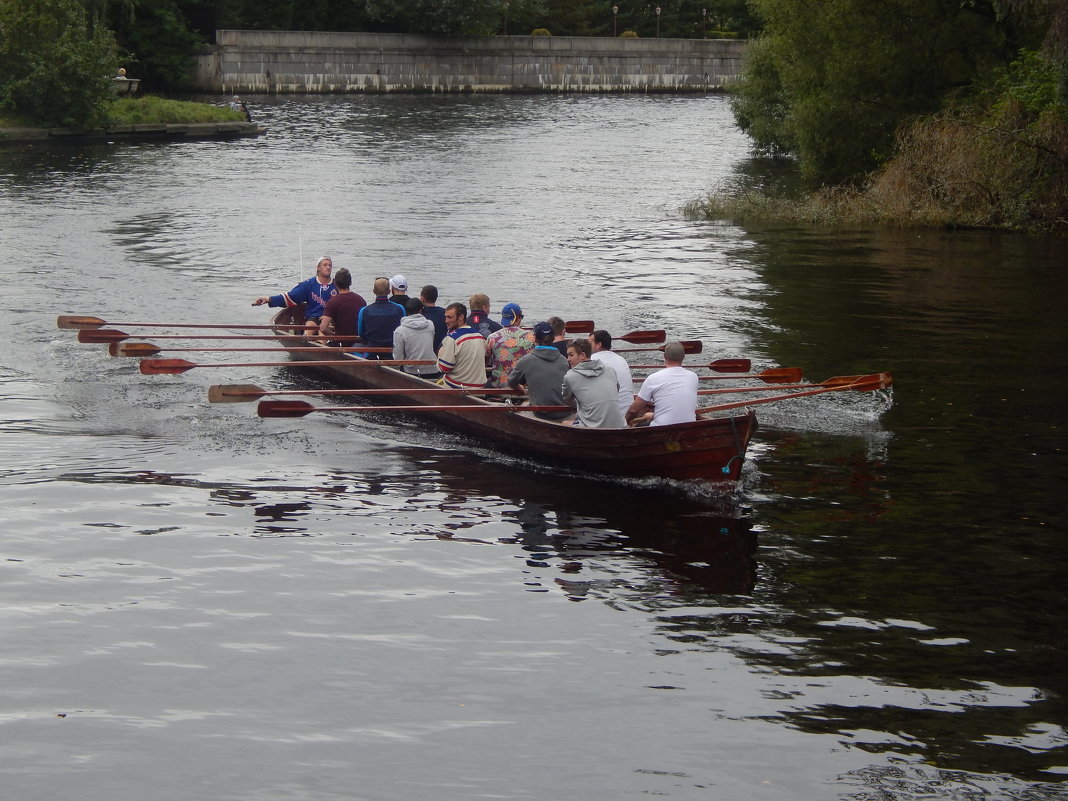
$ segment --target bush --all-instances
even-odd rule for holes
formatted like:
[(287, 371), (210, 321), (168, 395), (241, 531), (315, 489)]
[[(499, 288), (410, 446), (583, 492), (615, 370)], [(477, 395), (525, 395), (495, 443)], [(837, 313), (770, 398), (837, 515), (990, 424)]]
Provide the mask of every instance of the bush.
[(631, 30), (625, 30), (620, 34), (619, 38), (639, 38), (639, 35), (635, 31)]
[(552, 36), (551, 32), (547, 29), (542, 27), (543, 28), (536, 28), (531, 32), (531, 36)]
[(101, 25), (90, 29), (84, 9), (77, 0), (5, 0), (0, 5), (0, 66), (0, 110), (11, 111), (39, 125), (50, 126), (90, 127), (103, 122), (105, 109), (111, 98), (111, 85), (118, 66), (118, 53), (111, 33)]

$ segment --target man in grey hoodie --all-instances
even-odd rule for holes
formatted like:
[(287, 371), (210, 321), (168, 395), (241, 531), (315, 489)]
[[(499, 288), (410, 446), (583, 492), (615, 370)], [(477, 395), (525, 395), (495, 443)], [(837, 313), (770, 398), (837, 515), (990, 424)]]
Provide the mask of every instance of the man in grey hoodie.
[[(517, 361), (508, 377), (508, 385), (514, 389), (525, 384), (530, 404), (535, 405), (564, 405), (562, 394), (563, 378), (568, 368), (567, 361), (558, 349), (552, 345), (554, 335), (552, 327), (546, 322), (539, 322), (532, 329), (536, 344), (535, 348)], [(553, 420), (560, 420), (569, 416), (569, 411), (559, 412), (534, 412), (535, 416)]]
[[(399, 359), (436, 361), (436, 355), (433, 348), (434, 324), (423, 315), (423, 303), (419, 298), (408, 299), (407, 306), (408, 313), (393, 332), (393, 359)], [(407, 365), (403, 367), (404, 371), (426, 379), (434, 380), (443, 376), (434, 363), (426, 365)]]
[(573, 425), (589, 428), (624, 428), (626, 424), (618, 403), (618, 380), (614, 371), (603, 363), (590, 358), (592, 350), (589, 339), (576, 339), (567, 343), (567, 360), (571, 368), (565, 375), (562, 389), (564, 402), (575, 405), (578, 411)]

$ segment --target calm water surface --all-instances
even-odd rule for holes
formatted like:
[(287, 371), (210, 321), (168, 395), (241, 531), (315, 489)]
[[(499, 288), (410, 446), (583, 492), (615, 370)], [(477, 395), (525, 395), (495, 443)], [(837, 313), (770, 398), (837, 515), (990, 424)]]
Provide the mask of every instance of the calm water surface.
[[(0, 150), (0, 263), (7, 291), (0, 379), (0, 494), (6, 519), (0, 542), (0, 797), (7, 799), (302, 801), (429, 799), (1068, 799), (1065, 543), (1068, 258), (1064, 241), (987, 233), (757, 229), (682, 220), (679, 207), (753, 164), (722, 97), (258, 98), (252, 108), (270, 135), (247, 142)], [(251, 298), (291, 287), (324, 252), (352, 271), (360, 292), (377, 276), (403, 272), (414, 286), (437, 283), (446, 302), (485, 290), (497, 308), (518, 300), (532, 318), (590, 319), (614, 332), (657, 327), (706, 344), (705, 357), (750, 356), (758, 368), (798, 365), (811, 380), (890, 369), (897, 380), (892, 394), (836, 395), (764, 407), (742, 486), (728, 495), (674, 482), (606, 480), (507, 457), (413, 419), (328, 415), (261, 421), (250, 406), (206, 404), (207, 386), (220, 382), (291, 388), (316, 386), (291, 368), (223, 368), (152, 377), (55, 327), (56, 314), (95, 314), (112, 321), (265, 323)], [(196, 362), (252, 360), (205, 352)]]

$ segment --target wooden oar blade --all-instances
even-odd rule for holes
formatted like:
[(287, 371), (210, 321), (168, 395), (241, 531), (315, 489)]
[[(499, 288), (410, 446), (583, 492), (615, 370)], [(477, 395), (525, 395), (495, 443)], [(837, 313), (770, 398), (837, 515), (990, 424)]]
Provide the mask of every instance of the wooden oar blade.
[(250, 402), (262, 398), (268, 392), (255, 385), (245, 384), (241, 385), (213, 385), (208, 388), (208, 400), (212, 403), (229, 403)]
[(739, 358), (727, 358), (713, 361), (707, 365), (710, 369), (716, 372), (739, 373), (746, 373), (750, 371), (752, 366), (751, 360)]
[(703, 350), (703, 342), (699, 340), (692, 340), (688, 341), (681, 341), (680, 343), (683, 347), (685, 353), (689, 355), (700, 354)]
[(595, 329), (594, 321), (588, 320), (581, 320), (577, 321), (565, 321), (565, 333), (578, 334), (584, 333), (587, 334), (592, 333)]
[(801, 368), (772, 368), (756, 374), (758, 378), (766, 383), (797, 383), (801, 381), (803, 372)]
[(261, 417), (283, 417), (287, 418), (302, 417), (317, 410), (315, 406), (306, 402), (297, 400), (261, 400), (257, 407), (257, 414)]
[(142, 359), (139, 364), (140, 372), (146, 375), (171, 374), (180, 374), (199, 365), (195, 364), (182, 359)]
[(62, 315), (57, 318), (57, 327), (64, 330), (85, 329), (99, 328), (105, 325), (105, 321), (97, 317), (88, 316)]
[(666, 331), (661, 329), (659, 330), (644, 330), (632, 331), (626, 334), (614, 337), (614, 338), (634, 344), (654, 344), (666, 342)]
[(134, 357), (151, 357), (161, 352), (161, 348), (151, 343), (143, 342), (138, 343), (120, 342), (111, 342), (109, 345), (109, 353), (111, 356)]
[(80, 343), (101, 344), (106, 344), (121, 341), (132, 336), (122, 331), (111, 329), (82, 329), (78, 331), (77, 339)]

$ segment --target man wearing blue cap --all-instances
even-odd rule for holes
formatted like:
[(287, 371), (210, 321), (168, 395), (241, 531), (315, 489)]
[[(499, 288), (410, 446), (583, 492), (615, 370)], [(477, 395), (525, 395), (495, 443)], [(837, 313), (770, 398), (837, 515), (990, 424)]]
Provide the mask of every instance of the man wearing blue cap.
[(523, 313), (521, 307), (515, 303), (508, 303), (502, 309), (501, 318), (503, 325), (501, 329), (489, 334), (486, 340), (486, 363), (488, 375), (488, 387), (506, 387), (509, 375), (519, 359), (535, 349), (534, 337), (532, 333), (521, 328)]
[[(564, 376), (569, 368), (567, 360), (552, 343), (555, 335), (552, 326), (545, 322), (539, 322), (532, 329), (536, 345), (533, 351), (520, 358), (512, 370), (507, 380), (510, 387), (517, 388), (521, 385), (526, 385), (529, 402), (533, 405), (564, 405), (562, 390)], [(555, 420), (560, 420), (570, 416), (570, 411), (560, 412), (534, 412), (535, 416)]]

